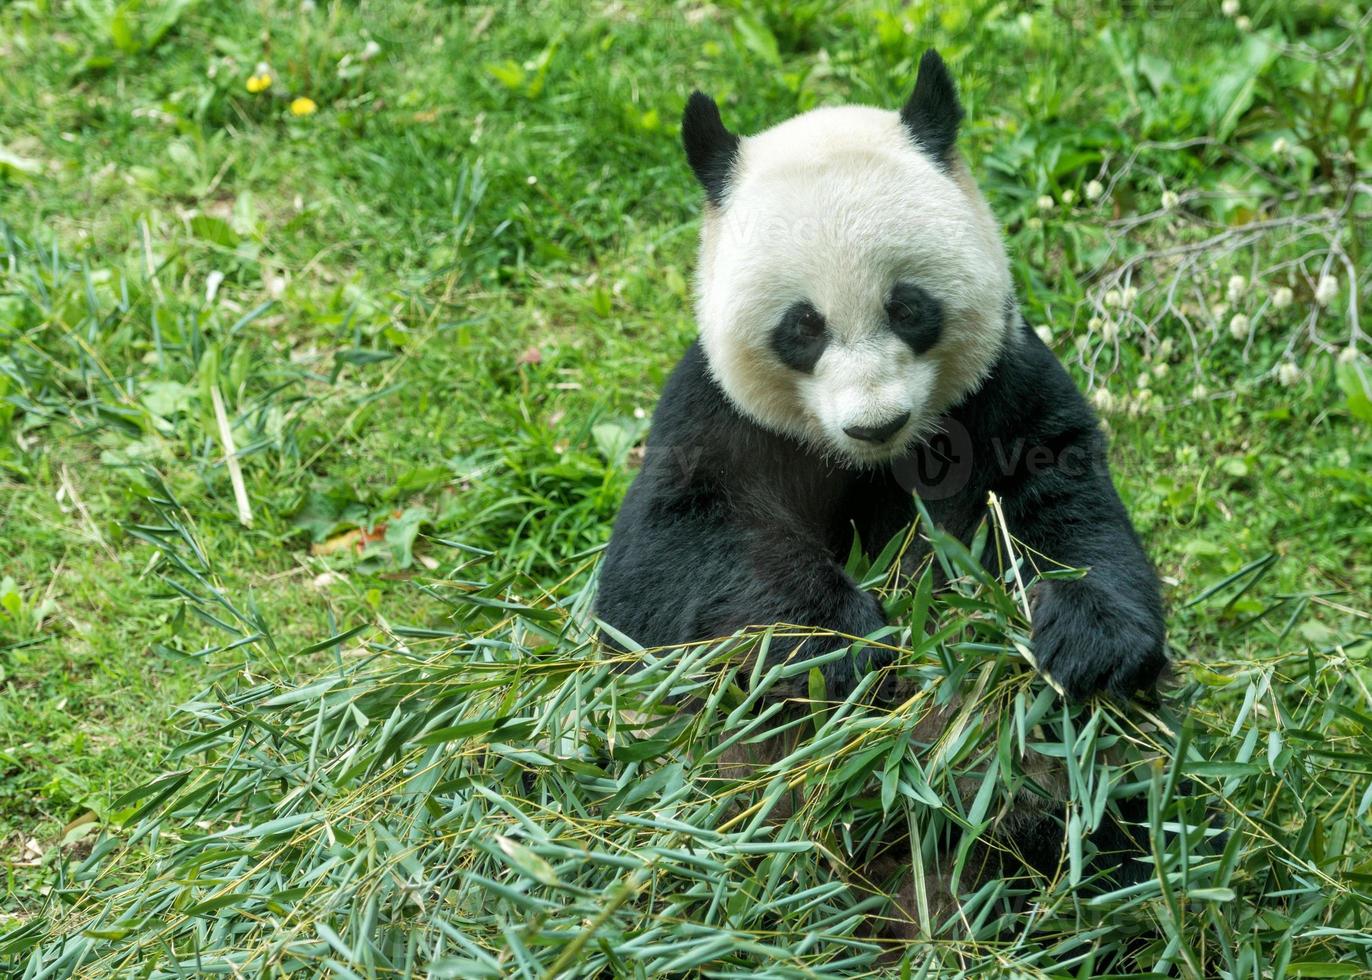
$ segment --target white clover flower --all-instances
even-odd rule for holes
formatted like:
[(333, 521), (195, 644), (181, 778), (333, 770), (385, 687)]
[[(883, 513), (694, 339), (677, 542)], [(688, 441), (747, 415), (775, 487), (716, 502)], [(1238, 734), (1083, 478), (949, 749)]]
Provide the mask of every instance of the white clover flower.
[(1060, 198), (1061, 202), (1064, 207), (1070, 207), (1073, 203), (1075, 199), (1075, 192), (1069, 188), (1062, 191)]
[(1247, 338), (1249, 334), (1251, 325), (1249, 318), (1245, 314), (1240, 313), (1234, 315), (1229, 322), (1229, 332), (1232, 338), (1236, 340), (1243, 340)]
[(213, 303), (216, 297), (220, 287), (225, 278), (224, 274), (218, 270), (212, 270), (206, 278), (205, 293), (205, 303), (208, 305)]
[(1351, 344), (1340, 352), (1337, 359), (1340, 364), (1351, 364), (1358, 360), (1359, 356), (1359, 352), (1355, 346)]
[(1150, 375), (1147, 371), (1143, 371), (1136, 379), (1136, 388), (1140, 390), (1140, 391), (1148, 389), (1151, 379)]
[(1088, 182), (1085, 187), (1084, 192), (1086, 199), (1092, 202), (1096, 201), (1102, 197), (1105, 189), (1101, 181), (1094, 179)]
[(1051, 329), (1045, 325), (1040, 325), (1035, 331), (1040, 340), (1046, 345), (1052, 345), (1053, 335)]
[(1121, 302), (1124, 307), (1132, 307), (1136, 300), (1139, 292), (1136, 287), (1130, 286), (1124, 289), (1121, 294)]
[(1152, 369), (1152, 373), (1155, 378), (1162, 378), (1168, 373), (1170, 365), (1166, 362), (1159, 362), (1154, 365)]
[(1098, 317), (1092, 316), (1087, 323), (1087, 330), (1093, 333), (1098, 332), (1102, 329), (1103, 321)]
[(1037, 216), (1033, 216), (1026, 220), (1026, 227), (1035, 232), (1043, 228), (1043, 222), (1041, 218)]
[(1227, 298), (1229, 303), (1236, 303), (1245, 295), (1247, 288), (1247, 281), (1244, 276), (1236, 274), (1230, 277), (1227, 284)]
[(1289, 141), (1284, 137), (1279, 137), (1274, 140), (1271, 148), (1273, 153), (1278, 156), (1285, 156), (1290, 152), (1291, 148)]
[(1233, 18), (1239, 13), (1241, 6), (1239, 0), (1223, 0), (1221, 7), (1222, 13), (1227, 17)]
[(1251, 29), (1252, 25), (1251, 19), (1244, 15), (1242, 15), (1234, 19), (1235, 27), (1241, 32), (1247, 32)]
[(1203, 383), (1197, 382), (1191, 389), (1190, 395), (1193, 400), (1202, 400), (1208, 397), (1209, 391)]
[(377, 56), (381, 50), (379, 43), (374, 40), (369, 39), (358, 56), (361, 61), (365, 62), (370, 60)]
[(1102, 412), (1111, 412), (1115, 406), (1115, 399), (1108, 389), (1101, 387), (1092, 391), (1091, 396), (1091, 402), (1096, 409)]
[(1084, 352), (1089, 345), (1090, 341), (1086, 335), (1078, 334), (1073, 339), (1074, 346), (1078, 352)]
[(1179, 196), (1176, 192), (1169, 190), (1164, 190), (1161, 196), (1161, 207), (1165, 210), (1173, 210), (1178, 206), (1180, 201)]
[(1037, 200), (1037, 206), (1040, 211), (1051, 211), (1055, 205), (1053, 198), (1046, 194), (1041, 196)]
[(280, 276), (271, 276), (266, 283), (268, 294), (274, 299), (279, 299), (285, 292), (287, 283), (284, 277)]
[(1174, 348), (1174, 343), (1172, 337), (1168, 337), (1163, 339), (1158, 348), (1157, 355), (1160, 358), (1165, 360), (1169, 358), (1173, 352)]
[(1229, 304), (1225, 302), (1221, 302), (1214, 305), (1210, 311), (1212, 318), (1217, 321), (1222, 320), (1227, 314), (1229, 310)]
[(1283, 309), (1288, 307), (1292, 304), (1294, 297), (1293, 290), (1289, 287), (1283, 286), (1278, 288), (1273, 292), (1271, 301), (1272, 305), (1275, 309)]
[(1290, 387), (1298, 384), (1301, 378), (1301, 372), (1298, 366), (1292, 361), (1288, 360), (1283, 362), (1280, 366), (1277, 374), (1278, 380), (1283, 386)]
[(1327, 306), (1339, 293), (1339, 283), (1337, 277), (1326, 275), (1322, 275), (1317, 285), (1314, 296), (1317, 303), (1321, 306)]
[(1105, 305), (1111, 307), (1120, 307), (1122, 300), (1122, 295), (1119, 290), (1111, 289), (1106, 292), (1103, 298)]
[(1102, 339), (1107, 343), (1113, 344), (1117, 340), (1119, 333), (1119, 328), (1117, 323), (1112, 320), (1107, 320), (1102, 324), (1101, 331)]

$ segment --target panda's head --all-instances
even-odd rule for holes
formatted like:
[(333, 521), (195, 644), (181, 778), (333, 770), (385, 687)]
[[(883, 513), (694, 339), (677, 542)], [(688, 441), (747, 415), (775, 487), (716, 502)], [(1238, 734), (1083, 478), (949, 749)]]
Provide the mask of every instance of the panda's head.
[(933, 429), (939, 415), (980, 384), (1007, 341), (1013, 304), (1008, 264), (997, 225), (954, 146), (963, 111), (941, 57), (931, 50), (923, 57), (912, 96), (899, 112), (854, 106), (811, 110), (755, 136), (739, 137), (725, 128), (714, 100), (694, 92), (682, 118), (686, 155), (707, 196), (697, 283), (697, 316), (710, 370), (738, 409), (762, 425), (861, 466), (887, 461)]

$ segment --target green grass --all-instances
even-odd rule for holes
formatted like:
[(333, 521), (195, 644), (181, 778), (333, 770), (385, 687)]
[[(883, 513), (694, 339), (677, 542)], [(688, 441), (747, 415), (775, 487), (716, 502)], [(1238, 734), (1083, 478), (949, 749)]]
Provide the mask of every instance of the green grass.
[[(723, 650), (687, 675), (721, 700), (690, 726), (609, 735), (689, 651), (665, 656), (656, 674), (607, 680), (578, 616), (662, 380), (692, 335), (690, 289), (698, 196), (678, 147), (675, 117), (692, 86), (715, 93), (731, 126), (748, 132), (820, 103), (899, 104), (929, 43), (951, 60), (970, 113), (964, 145), (1005, 229), (1027, 311), (1086, 387), (1107, 391), (1116, 481), (1166, 581), (1181, 684), (1169, 718), (1192, 717), (1180, 763), (1156, 776), (1140, 743), (1128, 758), (1160, 819), (1223, 822), (1234, 851), (1179, 886), (1073, 907), (1070, 876), (1047, 889), (1048, 925), (1003, 913), (1024, 938), (1007, 946), (983, 931), (912, 953), (1056, 974), (1104, 968), (1190, 975), (1343, 975), (1371, 968), (1369, 806), (1372, 700), (1372, 417), (1367, 370), (1372, 118), (1368, 20), (1352, 2), (1245, 5), (1248, 31), (1207, 3), (1045, 6), (825, 4), (454, 6), (387, 3), (31, 2), (0, 7), (0, 553), (0, 963), (53, 965), (53, 973), (164, 970), (201, 952), (222, 962), (372, 975), (434, 964), (452, 972), (698, 969), (682, 957), (696, 927), (758, 945), (713, 959), (717, 972), (860, 971), (874, 956), (848, 919), (863, 896), (835, 887), (833, 855), (857, 855), (892, 813), (929, 814), (918, 793), (870, 806), (886, 754), (836, 778), (804, 769), (822, 801), (764, 838), (797, 848), (760, 856), (716, 834), (727, 786), (688, 750), (747, 720), (729, 716)], [(969, 631), (905, 659), (910, 680), (933, 692), (974, 674), (1026, 713), (1040, 692), (1004, 639), (1018, 626), (985, 582), (960, 606), (936, 599), (931, 616)], [(845, 758), (911, 727), (930, 705), (926, 699), (892, 713), (853, 707)], [(252, 520), (241, 525), (214, 401), (230, 418)], [(716, 850), (718, 893), (693, 893), (685, 839)], [(1130, 732), (1128, 716), (1102, 706), (1045, 720), (1099, 731)], [(620, 884), (623, 901), (583, 946), (573, 938)], [(165, 771), (190, 773), (164, 799), (137, 790)], [(569, 866), (559, 846), (631, 857)], [(1096, 737), (1073, 741), (1094, 794)], [(493, 755), (494, 718), (523, 719)], [(469, 870), (506, 890), (484, 894), (457, 880)], [(633, 825), (613, 808), (692, 827)], [(273, 77), (265, 93), (246, 89), (260, 61)], [(625, 757), (605, 748), (618, 737), (650, 745)], [(975, 739), (951, 769), (985, 763)], [(1200, 782), (1190, 804), (1165, 774)], [(642, 776), (652, 790), (627, 802), (616, 796)], [(324, 868), (345, 846), (353, 873)], [(639, 935), (656, 953), (614, 952)], [(322, 839), (319, 812), (347, 844)], [(845, 832), (821, 814), (853, 814)], [(1179, 842), (1160, 865), (1188, 860)]]

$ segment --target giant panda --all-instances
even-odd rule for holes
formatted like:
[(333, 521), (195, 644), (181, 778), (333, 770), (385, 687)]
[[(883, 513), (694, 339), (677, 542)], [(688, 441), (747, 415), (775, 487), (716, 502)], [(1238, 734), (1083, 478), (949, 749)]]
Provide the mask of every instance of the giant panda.
[[(881, 604), (843, 571), (855, 532), (864, 548), (879, 549), (914, 518), (916, 492), (942, 529), (968, 540), (985, 516), (989, 491), (997, 494), (1008, 528), (1034, 563), (1088, 569), (1083, 578), (1043, 580), (1033, 587), (1033, 650), (1037, 666), (1072, 700), (1103, 693), (1122, 699), (1153, 690), (1167, 664), (1159, 583), (1112, 483), (1100, 424), (1062, 365), (1020, 314), (1000, 230), (955, 144), (963, 111), (945, 62), (931, 49), (921, 60), (913, 93), (898, 112), (858, 106), (813, 109), (756, 135), (742, 137), (726, 129), (715, 101), (696, 91), (685, 106), (681, 132), (688, 161), (705, 194), (695, 291), (699, 334), (670, 376), (654, 414), (642, 467), (626, 495), (599, 572), (597, 616), (645, 648), (725, 637), (744, 627), (782, 623), (820, 628), (822, 634), (772, 639), (770, 657), (785, 658), (804, 642), (806, 656), (840, 648), (884, 626)], [(828, 695), (844, 697), (864, 674), (890, 661), (869, 648), (826, 664)]]
[[(1033, 648), (1038, 666), (1075, 700), (1103, 691), (1122, 698), (1153, 688), (1167, 663), (1159, 583), (1110, 479), (1099, 423), (1062, 365), (1019, 314), (999, 227), (955, 146), (963, 111), (945, 63), (932, 49), (921, 60), (914, 90), (899, 112), (857, 106), (814, 109), (749, 138), (726, 130), (715, 101), (696, 91), (685, 108), (681, 130), (687, 158), (706, 195), (696, 282), (699, 335), (670, 376), (653, 418), (642, 467), (626, 496), (600, 568), (598, 617), (646, 647), (723, 637), (743, 627), (784, 623), (829, 629), (833, 648), (883, 627), (881, 606), (842, 571), (855, 529), (864, 545), (879, 548), (915, 516), (911, 489), (928, 482), (921, 496), (935, 522), (965, 540), (985, 515), (988, 490), (998, 494), (1010, 531), (1035, 555), (1088, 572), (1078, 581), (1044, 581), (1035, 587)], [(842, 696), (876, 661), (861, 655), (826, 666), (829, 691)]]

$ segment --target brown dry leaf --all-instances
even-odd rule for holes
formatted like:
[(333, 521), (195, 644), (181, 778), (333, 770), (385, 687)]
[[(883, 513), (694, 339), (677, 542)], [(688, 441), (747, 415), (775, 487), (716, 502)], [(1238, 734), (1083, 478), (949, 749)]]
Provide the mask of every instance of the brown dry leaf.
[(88, 810), (80, 816), (70, 822), (63, 828), (62, 837), (65, 840), (72, 832), (78, 828), (88, 824), (92, 825), (97, 824), (99, 819), (96, 813)]
[(384, 539), (387, 526), (383, 521), (371, 529), (355, 528), (341, 533), (322, 542), (313, 543), (310, 548), (310, 553), (315, 556), (328, 556), (350, 549), (362, 552), (368, 544)]

